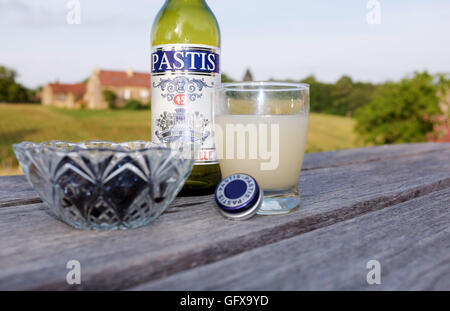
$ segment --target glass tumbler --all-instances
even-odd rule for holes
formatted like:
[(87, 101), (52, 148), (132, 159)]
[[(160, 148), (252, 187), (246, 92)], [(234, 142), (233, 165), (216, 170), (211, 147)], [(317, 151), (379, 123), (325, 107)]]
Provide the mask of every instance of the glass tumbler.
[(215, 129), (217, 153), (223, 178), (238, 173), (244, 173), (254, 177), (264, 192), (264, 200), (261, 208), (257, 214), (272, 215), (286, 214), (300, 206), (299, 183), (299, 177), (304, 157), (307, 136), (309, 109), (309, 85), (296, 83), (262, 82), (243, 82), (241, 83), (227, 83), (216, 89), (214, 101), (215, 121)]

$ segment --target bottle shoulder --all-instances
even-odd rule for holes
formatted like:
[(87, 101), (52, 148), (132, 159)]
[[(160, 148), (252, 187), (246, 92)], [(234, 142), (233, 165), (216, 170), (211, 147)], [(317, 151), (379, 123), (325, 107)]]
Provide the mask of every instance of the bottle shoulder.
[(220, 47), (220, 32), (217, 20), (209, 7), (203, 7), (193, 6), (191, 7), (179, 7), (177, 8), (163, 7), (155, 18), (152, 29), (151, 38), (151, 45), (154, 46), (166, 44), (177, 44), (181, 43), (192, 44), (199, 44)]

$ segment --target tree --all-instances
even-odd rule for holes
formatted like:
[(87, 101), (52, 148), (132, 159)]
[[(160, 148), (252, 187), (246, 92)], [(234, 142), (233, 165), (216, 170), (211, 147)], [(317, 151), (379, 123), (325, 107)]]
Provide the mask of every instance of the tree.
[(450, 75), (442, 74), (438, 74), (436, 77), (439, 87), (437, 95), (439, 100), (439, 107), (442, 113), (438, 115), (430, 116), (426, 115), (425, 118), (431, 120), (434, 124), (432, 132), (428, 133), (427, 138), (428, 136), (429, 141), (438, 142), (450, 142)]
[(348, 110), (349, 98), (353, 91), (353, 87), (354, 83), (350, 76), (343, 76), (333, 85), (331, 93), (332, 95), (332, 107), (333, 113), (340, 115), (346, 115)]
[(113, 91), (109, 90), (104, 90), (102, 94), (103, 94), (103, 96), (104, 100), (108, 103), (108, 107), (111, 109), (115, 109), (116, 107), (115, 102), (116, 104), (117, 96)]
[(17, 73), (13, 70), (7, 68), (3, 66), (0, 66), (0, 102), (29, 102), (29, 91), (24, 87), (20, 84), (16, 82)]
[(349, 76), (343, 75), (332, 87), (331, 95), (332, 97), (332, 105), (330, 108), (330, 113), (339, 115), (354, 116), (355, 112), (361, 107), (369, 103), (372, 99), (376, 86), (370, 83), (354, 82)]
[(253, 81), (253, 76), (250, 70), (250, 69), (249, 67), (246, 71), (244, 76), (243, 79), (244, 82), (249, 82)]
[(347, 95), (346, 115), (353, 117), (358, 109), (370, 103), (372, 99), (377, 86), (370, 83), (357, 82), (353, 84), (353, 88), (351, 93)]
[(135, 99), (129, 99), (126, 103), (124, 107), (124, 109), (133, 110), (139, 110), (144, 108), (144, 105), (139, 101)]
[(234, 82), (236, 81), (227, 75), (228, 74), (223, 73), (222, 72), (221, 79), (222, 83)]
[(431, 132), (433, 128), (433, 121), (425, 116), (430, 116), (439, 115), (441, 112), (438, 104), (439, 100), (437, 95), (438, 85), (435, 81), (435, 77), (425, 72), (421, 73), (415, 73), (412, 78), (406, 78), (397, 83), (389, 82), (379, 86), (375, 92), (373, 100), (368, 104), (359, 109), (356, 113), (357, 124), (356, 129), (365, 142), (377, 144), (404, 143), (425, 141), (427, 133)]
[(332, 98), (331, 93), (332, 85), (330, 84), (324, 83), (317, 81), (314, 76), (309, 76), (301, 81), (302, 83), (306, 83), (310, 85), (310, 109), (312, 112), (327, 113), (332, 113)]
[(311, 75), (301, 81), (310, 85), (310, 93), (311, 111), (315, 112), (339, 115), (354, 116), (356, 110), (370, 102), (377, 86), (370, 83), (355, 82), (348, 76), (343, 76), (334, 84), (321, 82)]

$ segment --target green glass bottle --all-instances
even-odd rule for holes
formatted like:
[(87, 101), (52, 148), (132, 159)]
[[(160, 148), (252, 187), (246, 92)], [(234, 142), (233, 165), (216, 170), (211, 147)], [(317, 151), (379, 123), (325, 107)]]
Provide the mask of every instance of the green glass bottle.
[(169, 141), (176, 138), (178, 121), (188, 117), (196, 119), (196, 125), (201, 124), (200, 128), (194, 129), (195, 136), (202, 144), (194, 168), (180, 195), (204, 195), (213, 193), (221, 178), (220, 170), (215, 151), (213, 125), (212, 93), (215, 87), (221, 83), (220, 68), (220, 33), (217, 21), (205, 0), (167, 0), (156, 17), (152, 29), (151, 41), (152, 47), (152, 76), (151, 80), (152, 92), (152, 140), (159, 142)]

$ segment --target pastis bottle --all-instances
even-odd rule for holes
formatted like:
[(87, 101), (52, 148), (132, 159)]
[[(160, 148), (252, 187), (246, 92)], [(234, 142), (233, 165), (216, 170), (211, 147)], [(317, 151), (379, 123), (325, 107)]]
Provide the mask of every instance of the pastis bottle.
[(151, 64), (152, 110), (152, 140), (156, 142), (164, 142), (176, 139), (180, 131), (180, 120), (187, 118), (195, 118), (195, 128), (187, 128), (202, 145), (201, 149), (198, 154), (194, 168), (182, 191), (182, 195), (204, 195), (213, 193), (221, 178), (220, 170), (215, 150), (214, 137), (212, 94), (214, 87), (221, 83), (220, 68), (220, 33), (217, 21), (215, 17), (205, 0), (166, 0), (163, 6), (156, 17), (152, 28), (151, 41), (152, 47)]

